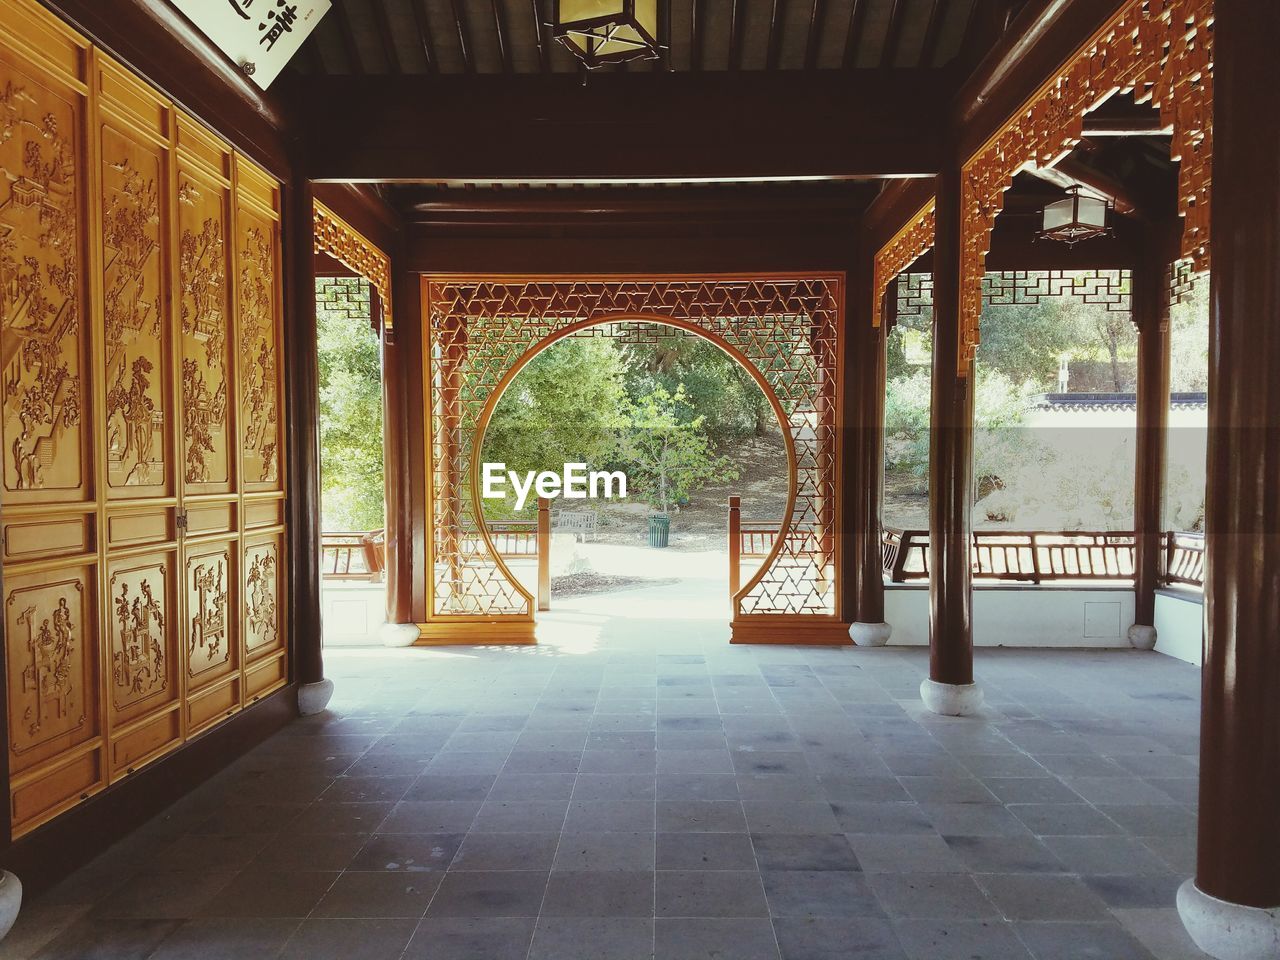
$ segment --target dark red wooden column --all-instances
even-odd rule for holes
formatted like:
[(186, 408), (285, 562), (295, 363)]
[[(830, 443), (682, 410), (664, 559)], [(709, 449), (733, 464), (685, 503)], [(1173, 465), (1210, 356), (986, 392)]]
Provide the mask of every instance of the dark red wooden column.
[(1243, 0), (1217, 0), (1215, 34), (1215, 82), (1206, 539), (1205, 619), (1198, 856), (1195, 882), (1179, 890), (1179, 908), (1186, 925), (1203, 950), (1217, 957), (1276, 957), (1280, 951), (1280, 681), (1280, 109), (1280, 5)]
[(1138, 331), (1137, 419), (1134, 502), (1135, 556), (1134, 564), (1135, 618), (1128, 635), (1133, 646), (1149, 650), (1155, 645), (1155, 593), (1161, 575), (1163, 511), (1169, 401), (1169, 272), (1172, 253), (1165, 242), (1168, 230), (1149, 229), (1143, 256), (1132, 272), (1132, 316)]
[(315, 290), (313, 192), (299, 161), (286, 195), (286, 217), (281, 236), (289, 271), (286, 287), (286, 358), (288, 485), (288, 515), (290, 539), (290, 619), (296, 679), (299, 683), (299, 710), (305, 714), (319, 712), (327, 704), (332, 687), (324, 678), (320, 589), (320, 532), (318, 371)]
[(884, 600), (880, 541), (884, 390), (882, 350), (882, 331), (873, 324), (871, 311), (872, 251), (863, 249), (853, 291), (854, 303), (850, 315), (845, 379), (846, 389), (852, 396), (852, 406), (846, 412), (846, 446), (848, 467), (845, 482), (851, 493), (846, 501), (852, 548), (847, 552), (851, 595), (849, 620), (851, 638), (857, 645), (884, 645), (890, 634), (884, 622)]
[(936, 226), (934, 257), (934, 308), (930, 445), (929, 578), (930, 624), (930, 674), (921, 691), (927, 706), (936, 712), (961, 715), (975, 711), (981, 702), (981, 693), (973, 682), (972, 625), (971, 621), (972, 593), (970, 558), (972, 489), (973, 423), (973, 362), (969, 362), (964, 376), (959, 369), (961, 208), (959, 168), (955, 161), (948, 161), (946, 170), (937, 177)]

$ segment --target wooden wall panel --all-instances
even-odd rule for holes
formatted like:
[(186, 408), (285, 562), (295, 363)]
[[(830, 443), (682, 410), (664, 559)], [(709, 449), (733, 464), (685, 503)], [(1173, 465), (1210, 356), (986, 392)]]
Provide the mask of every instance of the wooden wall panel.
[(237, 712), (242, 705), (288, 682), (283, 526), (280, 184), (32, 0), (5, 0), (0, 6), (0, 342), (0, 438), (3, 571), (11, 834), (19, 837)]

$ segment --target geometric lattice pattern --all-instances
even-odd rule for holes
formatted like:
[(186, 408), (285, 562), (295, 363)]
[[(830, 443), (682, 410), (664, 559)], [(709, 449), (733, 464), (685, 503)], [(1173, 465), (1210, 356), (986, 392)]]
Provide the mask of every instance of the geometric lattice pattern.
[(476, 423), (503, 377), (520, 359), (572, 325), (591, 322), (594, 336), (651, 337), (653, 321), (674, 320), (742, 353), (763, 377), (782, 408), (795, 457), (794, 493), (776, 550), (735, 599), (735, 618), (775, 614), (834, 616), (838, 525), (838, 378), (840, 374), (841, 278), (820, 277), (613, 279), (605, 280), (428, 278), (426, 304), (430, 366), (432, 524), (435, 531), (430, 611), (438, 618), (529, 617), (533, 601), (481, 538), (466, 534), (478, 528), (471, 482)]
[[(1087, 270), (1040, 270), (987, 272), (983, 278), (983, 312), (990, 307), (1037, 304), (1046, 299), (1069, 296), (1081, 303), (1105, 306), (1108, 312), (1132, 314), (1131, 270), (1125, 269), (1091, 269)], [(933, 278), (931, 273), (912, 272), (898, 275), (897, 317), (920, 316), (932, 311)]]

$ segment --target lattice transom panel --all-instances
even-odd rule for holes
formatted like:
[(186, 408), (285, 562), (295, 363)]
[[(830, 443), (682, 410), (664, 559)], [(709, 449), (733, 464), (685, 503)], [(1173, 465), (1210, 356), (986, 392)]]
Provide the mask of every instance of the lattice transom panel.
[(470, 278), (429, 279), (426, 288), (431, 409), (430, 468), (435, 553), (430, 608), (434, 617), (528, 617), (532, 598), (508, 574), (481, 539), (463, 534), (478, 527), (470, 482), (479, 417), (505, 375), (521, 359), (577, 324), (594, 324), (592, 335), (624, 337), (630, 342), (657, 335), (653, 320), (668, 319), (741, 353), (761, 375), (782, 408), (796, 463), (793, 508), (777, 554), (739, 594), (736, 615), (783, 614), (833, 616), (836, 612), (838, 397), (841, 278), (713, 278), (507, 281)]

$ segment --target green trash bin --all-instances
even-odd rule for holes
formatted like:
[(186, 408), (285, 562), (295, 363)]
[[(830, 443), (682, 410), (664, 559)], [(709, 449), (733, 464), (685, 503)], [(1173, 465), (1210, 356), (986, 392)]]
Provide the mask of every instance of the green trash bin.
[(670, 517), (664, 514), (649, 515), (649, 545), (654, 548), (665, 548), (669, 545)]

